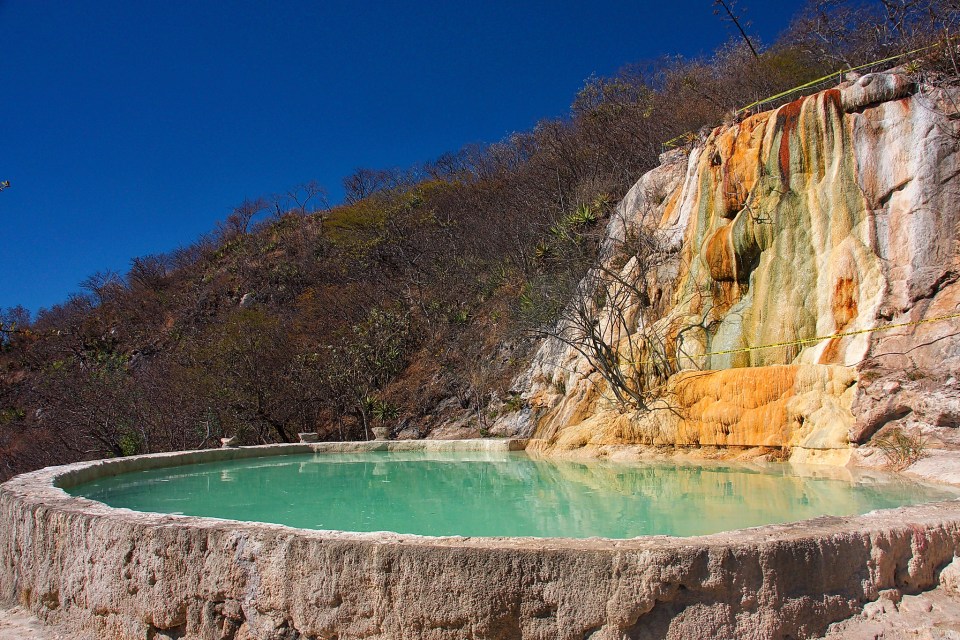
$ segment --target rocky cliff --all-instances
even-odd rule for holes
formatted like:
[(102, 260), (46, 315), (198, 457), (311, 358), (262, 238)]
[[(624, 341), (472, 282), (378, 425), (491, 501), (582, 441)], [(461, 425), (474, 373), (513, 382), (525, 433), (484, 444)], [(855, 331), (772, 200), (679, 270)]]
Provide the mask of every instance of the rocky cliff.
[(937, 442), (952, 443), (960, 415), (960, 318), (944, 318), (960, 311), (958, 228), (960, 221), (960, 164), (955, 104), (950, 94), (893, 72), (866, 75), (831, 89), (703, 133), (690, 148), (664, 154), (661, 165), (638, 180), (610, 219), (600, 266), (580, 288), (596, 315), (592, 321), (615, 356), (617, 374), (643, 388), (643, 402), (625, 406), (588, 350), (563, 328), (545, 342), (518, 386), (533, 409), (521, 428), (554, 452), (619, 444), (761, 447), (790, 451), (793, 460), (843, 463), (880, 428), (892, 423), (917, 426)]

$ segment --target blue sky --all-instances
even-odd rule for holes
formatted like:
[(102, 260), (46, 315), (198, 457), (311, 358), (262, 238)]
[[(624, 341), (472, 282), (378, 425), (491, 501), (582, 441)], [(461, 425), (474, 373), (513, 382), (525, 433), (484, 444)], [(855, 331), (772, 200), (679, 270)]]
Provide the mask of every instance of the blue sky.
[[(33, 311), (63, 301), (91, 273), (108, 269), (125, 273), (132, 257), (171, 250), (208, 231), (244, 198), (280, 192), (313, 179), (328, 187), (334, 202), (341, 196), (340, 179), (358, 167), (408, 166), (474, 142), (491, 142), (533, 126), (539, 119), (563, 115), (587, 76), (612, 74), (623, 65), (667, 53), (708, 54), (734, 31), (713, 14), (711, 0), (578, 2), (565, 0), (550, 2), (366, 2), (78, 0), (0, 0), (0, 178), (13, 186), (0, 194), (0, 307), (22, 304)], [(739, 4), (756, 33), (769, 42), (784, 28), (799, 4), (742, 0)]]

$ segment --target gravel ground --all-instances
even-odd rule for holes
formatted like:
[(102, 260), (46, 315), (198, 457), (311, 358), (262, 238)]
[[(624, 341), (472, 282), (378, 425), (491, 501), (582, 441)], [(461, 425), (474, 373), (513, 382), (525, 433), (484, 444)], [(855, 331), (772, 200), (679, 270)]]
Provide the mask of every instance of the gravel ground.
[[(834, 624), (821, 640), (960, 640), (960, 596), (942, 587), (917, 595), (900, 596), (894, 592), (874, 603), (868, 604), (863, 614)], [(70, 634), (45, 625), (19, 607), (0, 608), (0, 640), (77, 640)]]
[(44, 625), (37, 619), (18, 607), (8, 608), (3, 606), (0, 610), (0, 640), (73, 640), (71, 635), (49, 626)]

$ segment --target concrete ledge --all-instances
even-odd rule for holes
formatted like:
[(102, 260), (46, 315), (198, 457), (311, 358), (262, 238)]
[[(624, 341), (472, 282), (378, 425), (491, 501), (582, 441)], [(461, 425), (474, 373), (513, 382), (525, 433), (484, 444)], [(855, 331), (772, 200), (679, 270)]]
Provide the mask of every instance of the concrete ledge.
[(806, 638), (820, 636), (829, 623), (851, 616), (887, 588), (913, 593), (936, 586), (939, 571), (960, 551), (960, 502), (954, 501), (883, 511), (847, 518), (830, 517), (692, 538), (646, 537), (629, 540), (441, 537), (301, 530), (269, 524), (134, 512), (67, 495), (60, 487), (125, 471), (225, 459), (321, 451), (413, 450), (514, 450), (523, 444), (505, 440), (302, 444), (165, 454), (55, 467), (21, 475), (0, 486), (0, 599), (19, 603), (40, 618), (73, 629), (77, 638), (117, 639), (170, 638), (305, 640), (366, 638), (604, 640), (632, 638)]

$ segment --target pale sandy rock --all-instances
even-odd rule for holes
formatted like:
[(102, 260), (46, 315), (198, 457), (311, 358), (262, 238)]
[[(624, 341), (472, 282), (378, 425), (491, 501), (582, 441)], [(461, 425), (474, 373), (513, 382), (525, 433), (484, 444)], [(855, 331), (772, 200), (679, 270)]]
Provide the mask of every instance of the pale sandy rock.
[(960, 561), (954, 557), (954, 560), (941, 571), (939, 580), (940, 586), (955, 596), (960, 596)]
[(960, 640), (960, 598), (954, 593), (940, 588), (915, 594), (906, 594), (895, 608), (888, 604), (880, 607), (868, 606), (871, 615), (867, 615), (867, 606), (861, 614), (834, 624), (824, 636), (826, 640)]
[(436, 440), (457, 440), (481, 437), (480, 429), (477, 425), (476, 417), (467, 415), (458, 420), (446, 423), (432, 430), (429, 435), (430, 438)]
[(914, 89), (914, 84), (903, 75), (891, 73), (871, 73), (859, 77), (852, 81), (850, 85), (841, 90), (841, 102), (845, 111), (854, 111), (868, 106), (899, 99), (910, 95)]
[(932, 450), (927, 452), (926, 456), (909, 467), (906, 472), (911, 475), (927, 480), (960, 485), (960, 458), (954, 450)]
[(531, 408), (527, 405), (518, 411), (502, 413), (497, 418), (489, 430), (490, 435), (497, 437), (517, 437), (522, 436), (525, 432), (530, 420)]

